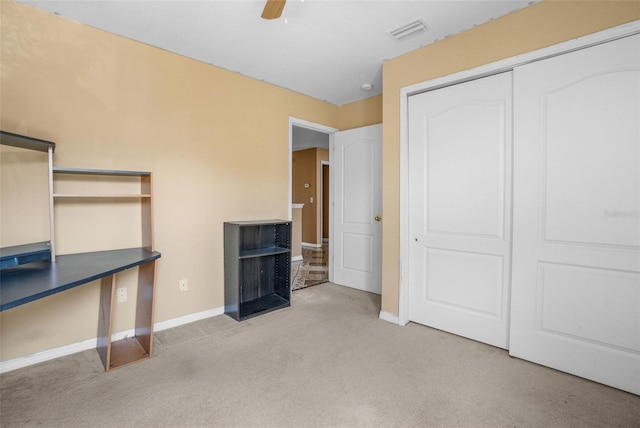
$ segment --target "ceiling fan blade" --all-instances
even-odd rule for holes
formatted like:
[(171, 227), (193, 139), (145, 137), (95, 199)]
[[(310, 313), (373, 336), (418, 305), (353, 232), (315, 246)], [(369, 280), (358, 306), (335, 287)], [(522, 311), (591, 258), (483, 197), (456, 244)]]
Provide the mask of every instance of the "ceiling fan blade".
[(276, 19), (280, 17), (285, 6), (286, 0), (267, 0), (263, 11), (261, 17), (264, 19)]

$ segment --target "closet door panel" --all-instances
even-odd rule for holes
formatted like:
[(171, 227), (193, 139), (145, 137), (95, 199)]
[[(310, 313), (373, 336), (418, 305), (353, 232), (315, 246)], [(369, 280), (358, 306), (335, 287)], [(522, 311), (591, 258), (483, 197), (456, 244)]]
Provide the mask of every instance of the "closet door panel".
[(409, 232), (411, 237), (409, 264), (410, 320), (503, 348), (508, 348), (509, 284), (511, 237), (511, 149), (512, 79), (508, 72), (428, 92), (410, 97), (409, 118), (410, 183), (409, 187), (410, 213)]
[(640, 394), (640, 36), (636, 35), (524, 66), (514, 70), (514, 194), (512, 308), (510, 339), (512, 355), (629, 391)]

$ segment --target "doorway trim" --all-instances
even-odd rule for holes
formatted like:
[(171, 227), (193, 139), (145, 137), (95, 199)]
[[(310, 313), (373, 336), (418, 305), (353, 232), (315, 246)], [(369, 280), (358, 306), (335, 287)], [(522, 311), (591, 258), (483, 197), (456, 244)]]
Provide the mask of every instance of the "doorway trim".
[(401, 88), (400, 95), (400, 234), (400, 254), (398, 312), (398, 324), (405, 325), (409, 322), (409, 244), (410, 240), (409, 231), (409, 200), (408, 195), (409, 181), (408, 101), (410, 96), (511, 70), (519, 66), (553, 57), (636, 34), (640, 32), (640, 19), (632, 22), (551, 46), (442, 77), (411, 85)]
[[(324, 133), (329, 135), (329, 165), (333, 164), (334, 146), (334, 133), (340, 131), (335, 128), (301, 119), (295, 117), (289, 116), (288, 139), (289, 139), (288, 156), (288, 220), (292, 221), (292, 157), (293, 135), (293, 125)], [(332, 255), (332, 242), (334, 242), (332, 235), (334, 228), (332, 227), (333, 217), (333, 192), (330, 191), (329, 212), (329, 254)], [(333, 264), (330, 259), (328, 263), (328, 278), (330, 282), (333, 281)], [(334, 180), (334, 170), (330, 167), (329, 174), (330, 187)]]
[[(325, 228), (329, 225), (324, 223), (324, 195), (327, 190), (324, 186), (324, 177), (325, 175), (324, 170), (324, 166), (329, 167), (329, 190), (332, 182), (331, 179), (331, 165), (330, 161), (326, 161), (322, 160), (321, 165), (320, 198), (320, 206), (321, 218), (320, 237), (322, 242), (324, 243), (324, 234)], [(330, 241), (330, 235), (328, 234), (327, 240)], [(329, 209), (333, 206), (329, 203)], [(331, 198), (331, 191), (328, 196)], [(332, 149), (330, 149), (330, 157), (331, 155)], [(329, 227), (329, 234), (331, 230)]]

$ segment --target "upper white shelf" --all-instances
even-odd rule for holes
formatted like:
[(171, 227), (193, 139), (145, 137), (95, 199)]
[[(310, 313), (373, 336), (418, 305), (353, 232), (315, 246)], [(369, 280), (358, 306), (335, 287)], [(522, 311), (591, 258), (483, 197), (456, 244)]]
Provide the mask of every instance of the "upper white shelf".
[(69, 194), (54, 193), (52, 196), (55, 198), (108, 198), (106, 199), (115, 198), (149, 198), (152, 196), (149, 194), (73, 194), (69, 193)]
[[(110, 176), (139, 177), (144, 181), (148, 181), (152, 172), (142, 171), (110, 170), (77, 168), (72, 168), (52, 167), (52, 173), (57, 174), (93, 175)], [(108, 194), (92, 193), (88, 194), (70, 193), (54, 193), (51, 195), (55, 198), (151, 198), (150, 190), (150, 186), (143, 186), (143, 191), (139, 193), (128, 194)]]

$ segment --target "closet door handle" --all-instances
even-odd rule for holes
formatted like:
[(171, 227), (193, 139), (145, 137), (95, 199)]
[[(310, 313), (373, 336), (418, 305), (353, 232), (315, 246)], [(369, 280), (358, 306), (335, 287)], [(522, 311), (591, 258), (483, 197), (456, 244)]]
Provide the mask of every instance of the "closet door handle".
[(382, 217), (378, 215), (374, 217), (375, 221), (376, 221), (380, 222), (382, 218), (380, 218)]

